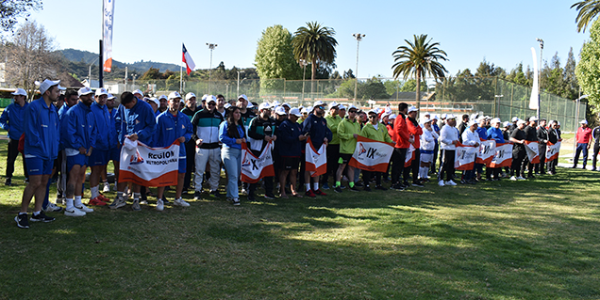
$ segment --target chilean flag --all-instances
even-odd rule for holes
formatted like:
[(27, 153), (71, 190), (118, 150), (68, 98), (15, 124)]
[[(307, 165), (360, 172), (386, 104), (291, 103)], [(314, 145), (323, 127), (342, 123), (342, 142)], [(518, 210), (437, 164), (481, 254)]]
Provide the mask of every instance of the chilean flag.
[(186, 65), (186, 71), (187, 75), (191, 75), (190, 74), (193, 69), (195, 69), (195, 64), (189, 53), (186, 48), (184, 44), (182, 42), (182, 49), (183, 53), (182, 60)]

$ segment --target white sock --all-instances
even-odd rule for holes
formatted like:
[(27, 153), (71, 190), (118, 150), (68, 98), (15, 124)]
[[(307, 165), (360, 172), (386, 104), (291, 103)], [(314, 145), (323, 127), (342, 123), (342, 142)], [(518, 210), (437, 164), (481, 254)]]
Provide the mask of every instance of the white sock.
[(73, 198), (66, 198), (66, 209), (69, 210), (73, 208), (74, 208), (73, 201), (74, 201)]
[(75, 207), (80, 207), (82, 206), (82, 202), (81, 201), (82, 196), (80, 194), (79, 196), (75, 195), (74, 204)]
[(41, 210), (36, 212), (35, 210), (33, 213), (34, 216), (38, 216), (41, 212)]
[(306, 191), (307, 191), (311, 190), (310, 185), (310, 183), (306, 183), (305, 185), (306, 187)]
[(93, 186), (95, 187), (91, 187), (91, 198), (93, 199), (97, 197), (98, 195), (99, 197), (99, 187), (97, 186)]
[(316, 182), (313, 184), (314, 188), (315, 191), (319, 190), (319, 184), (320, 183)]

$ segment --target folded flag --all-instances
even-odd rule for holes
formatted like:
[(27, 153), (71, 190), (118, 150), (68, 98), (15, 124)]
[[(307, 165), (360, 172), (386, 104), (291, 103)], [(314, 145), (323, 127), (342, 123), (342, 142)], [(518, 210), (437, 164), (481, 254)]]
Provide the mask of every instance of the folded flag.
[(242, 160), (241, 181), (248, 183), (257, 183), (261, 179), (265, 177), (270, 177), (275, 175), (274, 171), (272, 153), (272, 142), (269, 142), (258, 157), (255, 156), (245, 143), (242, 143)]

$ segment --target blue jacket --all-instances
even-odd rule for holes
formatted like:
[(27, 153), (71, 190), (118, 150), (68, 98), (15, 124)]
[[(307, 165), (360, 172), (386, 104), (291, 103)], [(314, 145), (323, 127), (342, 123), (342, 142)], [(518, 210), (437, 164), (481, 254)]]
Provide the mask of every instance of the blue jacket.
[(323, 139), (326, 138), (330, 141), (332, 140), (332, 132), (328, 127), (325, 118), (317, 116), (313, 114), (309, 114), (309, 115), (303, 122), (303, 127), (302, 134), (309, 133), (312, 142), (315, 149), (319, 150), (323, 143)]
[(476, 130), (481, 140), (482, 139), (487, 140), (488, 138), (487, 129), (483, 127), (478, 127)]
[[(110, 114), (106, 106), (100, 106), (95, 100), (90, 107), (95, 124), (97, 132), (96, 143), (94, 148), (100, 150), (104, 151), (109, 150), (117, 146), (114, 142), (115, 131), (114, 124), (111, 120)], [(113, 144), (110, 144), (112, 140)]]
[(8, 131), (10, 139), (19, 140), (24, 131), (24, 114), (28, 104), (26, 101), (23, 107), (15, 103), (13, 103), (7, 106), (0, 117), (0, 127)]
[(118, 108), (113, 108), (109, 113), (110, 121), (112, 125), (113, 131), (110, 142), (111, 148), (115, 148), (119, 146), (119, 142), (117, 128), (116, 117), (118, 112)]
[[(242, 150), (241, 149), (241, 144), (237, 144), (236, 142), (236, 138), (234, 137), (230, 137), (227, 132), (228, 121), (225, 121), (220, 124), (219, 131), (219, 140), (222, 142), (225, 147), (230, 148), (234, 148)], [(245, 131), (243, 127), (239, 125), (237, 126), (239, 137), (240, 138), (244, 138), (245, 136)]]
[(25, 156), (34, 156), (46, 160), (54, 160), (58, 155), (59, 142), (60, 138), (58, 115), (56, 107), (52, 104), (47, 106), (43, 97), (33, 101), (27, 106), (24, 117), (24, 131), (25, 135), (24, 148), (24, 152)]
[(495, 143), (505, 143), (505, 141), (502, 130), (498, 128), (499, 129), (493, 128), (495, 127), (490, 127), (487, 131), (487, 138), (489, 139), (493, 139), (497, 142)]
[[(158, 115), (157, 120), (156, 133), (155, 138), (154, 147), (169, 147), (174, 141), (180, 137), (185, 137), (185, 142), (190, 141), (193, 131), (193, 129), (188, 117), (184, 114), (179, 112), (174, 117), (168, 110)], [(186, 148), (184, 143), (181, 143), (179, 149), (180, 158), (182, 159), (186, 158)]]
[(139, 141), (149, 146), (152, 146), (152, 139), (155, 132), (156, 120), (152, 107), (144, 101), (138, 100), (136, 104), (131, 109), (127, 109), (122, 105), (119, 106), (117, 115), (115, 118), (117, 125), (117, 130), (120, 144), (123, 144), (126, 135), (137, 134)]
[[(59, 128), (63, 130), (69, 126), (65, 123), (64, 122), (65, 116), (68, 111), (71, 107), (68, 106), (65, 101), (65, 103), (58, 111), (59, 125), (60, 123)], [(63, 140), (61, 137), (59, 144), (59, 151), (61, 151), (65, 149), (63, 142)]]
[(278, 130), (276, 144), (276, 150), (280, 156), (284, 156), (288, 157), (293, 156), (295, 157), (300, 156), (303, 148), (302, 146), (303, 142), (299, 141), (299, 137), (302, 133), (302, 125), (299, 123), (290, 121), (288, 118), (279, 125)]
[(90, 107), (87, 106), (81, 102), (79, 102), (68, 110), (63, 119), (62, 125), (67, 126), (60, 129), (66, 133), (61, 136), (61, 140), (64, 147), (78, 150), (81, 146), (87, 150), (91, 147), (96, 148), (96, 141), (98, 133), (93, 114)]

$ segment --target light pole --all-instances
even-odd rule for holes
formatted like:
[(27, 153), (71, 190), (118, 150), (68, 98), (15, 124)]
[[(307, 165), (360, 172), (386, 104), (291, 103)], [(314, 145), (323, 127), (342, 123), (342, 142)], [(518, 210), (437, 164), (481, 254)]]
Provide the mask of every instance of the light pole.
[(235, 96), (239, 96), (240, 94), (239, 87), (240, 89), (240, 73), (244, 73), (244, 71), (237, 71), (237, 95)]
[(352, 35), (357, 41), (357, 52), (356, 65), (355, 74), (356, 72), (355, 79), (356, 79), (355, 84), (354, 95), (354, 99), (353, 103), (355, 104), (357, 95), (358, 73), (358, 69), (359, 55), (359, 45), (361, 40), (367, 35), (364, 34), (356, 33)]
[(540, 48), (540, 62), (538, 68), (538, 83), (539, 81), (538, 88), (538, 102), (537, 117), (538, 121), (540, 119), (541, 105), (541, 79), (542, 59), (542, 54), (544, 45), (544, 41), (542, 39), (538, 38), (537, 39), (538, 44), (539, 42)]
[[(206, 44), (210, 50), (210, 56), (209, 73), (209, 81), (211, 81), (212, 77), (212, 56), (213, 50), (219, 45), (211, 43), (206, 43)], [(209, 94), (210, 92), (210, 82), (209, 84)]]
[(501, 95), (495, 95), (495, 96), (497, 99), (497, 104), (496, 117), (499, 118), (500, 118), (500, 99), (505, 96)]

